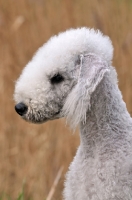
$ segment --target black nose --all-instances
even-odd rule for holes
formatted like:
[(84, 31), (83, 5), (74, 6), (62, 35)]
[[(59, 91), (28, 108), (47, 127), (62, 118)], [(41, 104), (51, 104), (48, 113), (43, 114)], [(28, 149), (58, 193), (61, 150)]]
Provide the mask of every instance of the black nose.
[(15, 107), (16, 112), (20, 115), (22, 116), (22, 115), (26, 114), (26, 113), (28, 109), (28, 107), (23, 103), (18, 103)]

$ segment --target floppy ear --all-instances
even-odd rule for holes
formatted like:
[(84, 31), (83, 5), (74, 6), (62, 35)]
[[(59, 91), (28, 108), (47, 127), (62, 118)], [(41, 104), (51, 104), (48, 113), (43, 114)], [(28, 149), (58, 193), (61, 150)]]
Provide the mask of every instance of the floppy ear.
[(72, 127), (74, 128), (81, 122), (85, 123), (86, 121), (86, 114), (89, 109), (90, 111), (90, 99), (92, 94), (96, 89), (99, 84), (103, 78), (105, 73), (109, 71), (108, 66), (109, 65), (98, 56), (94, 54), (89, 54), (87, 55), (81, 55), (80, 58), (80, 65), (78, 81), (76, 85), (68, 96), (66, 100), (65, 104), (63, 108), (63, 112), (71, 126)]

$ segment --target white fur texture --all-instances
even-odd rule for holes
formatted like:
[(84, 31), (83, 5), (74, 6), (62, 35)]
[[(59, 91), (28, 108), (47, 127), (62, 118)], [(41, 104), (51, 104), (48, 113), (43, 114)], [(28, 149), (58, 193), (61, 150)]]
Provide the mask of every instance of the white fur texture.
[[(17, 104), (22, 102), (28, 106), (28, 111), (22, 116), (25, 120), (37, 123), (42, 123), (48, 120), (56, 119), (62, 117), (66, 117), (71, 126), (75, 128), (79, 123), (80, 131), (80, 138), (81, 142), (76, 155), (69, 168), (66, 178), (64, 193), (64, 200), (132, 200), (132, 120), (127, 110), (120, 91), (117, 84), (117, 75), (115, 69), (111, 66), (113, 54), (113, 48), (110, 39), (99, 31), (86, 28), (79, 28), (77, 29), (72, 29), (51, 38), (45, 45), (41, 47), (33, 58), (24, 69), (16, 84), (14, 97)], [(54, 83), (50, 80), (57, 74), (61, 75), (64, 79), (59, 83)]]

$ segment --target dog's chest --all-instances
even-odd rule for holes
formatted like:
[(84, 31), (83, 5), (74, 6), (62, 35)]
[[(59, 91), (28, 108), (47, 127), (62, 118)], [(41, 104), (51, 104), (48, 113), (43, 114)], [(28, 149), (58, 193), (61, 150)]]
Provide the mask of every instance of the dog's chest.
[[(69, 172), (67, 173), (65, 187), (64, 192), (64, 196), (65, 200), (116, 200), (121, 199), (123, 198), (127, 200), (131, 200), (132, 198), (132, 190), (131, 192), (132, 184), (132, 179), (131, 177), (131, 182), (127, 181), (127, 174), (126, 177), (124, 173), (122, 170), (122, 166), (118, 163), (116, 166), (116, 161), (110, 160), (108, 160), (104, 163), (97, 158), (89, 158), (85, 159), (83, 154), (82, 153), (81, 148), (79, 148), (73, 162), (71, 164), (69, 168)], [(121, 180), (124, 179), (125, 177), (125, 180)], [(121, 183), (126, 183), (124, 184)]]

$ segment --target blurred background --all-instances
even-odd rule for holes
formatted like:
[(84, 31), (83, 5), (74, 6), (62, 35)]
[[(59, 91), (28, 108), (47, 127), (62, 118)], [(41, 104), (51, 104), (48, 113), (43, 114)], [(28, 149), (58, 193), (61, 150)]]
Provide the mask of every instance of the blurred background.
[(121, 90), (129, 112), (132, 112), (132, 24), (132, 0), (57, 0), (0, 0), (0, 194), (5, 193), (9, 195), (12, 199), (16, 199), (22, 188), (23, 182), (25, 182), (25, 196), (24, 200), (32, 199), (33, 200), (45, 200), (51, 188), (59, 169), (63, 166), (64, 168), (52, 199), (57, 200), (61, 200), (64, 180), (64, 176), (79, 144), (79, 139), (78, 132), (73, 134), (66, 125), (64, 119), (48, 122), (46, 124), (38, 125), (29, 124), (24, 121), (15, 113), (14, 108), (13, 94), (15, 82), (24, 66), (31, 58), (37, 49), (53, 35), (72, 27), (74, 28), (84, 26), (99, 29), (110, 37), (113, 42), (114, 49), (114, 55), (113, 64), (118, 72), (119, 86)]

